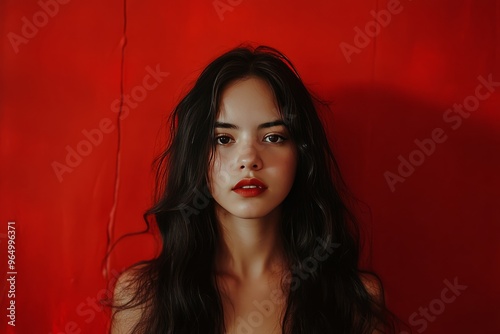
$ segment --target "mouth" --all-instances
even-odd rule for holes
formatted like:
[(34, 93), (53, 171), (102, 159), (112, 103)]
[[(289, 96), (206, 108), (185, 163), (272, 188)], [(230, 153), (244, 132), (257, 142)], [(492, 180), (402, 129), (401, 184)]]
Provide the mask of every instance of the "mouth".
[(243, 179), (236, 184), (231, 190), (244, 197), (254, 197), (259, 195), (265, 191), (267, 187), (263, 182), (255, 178), (248, 179)]

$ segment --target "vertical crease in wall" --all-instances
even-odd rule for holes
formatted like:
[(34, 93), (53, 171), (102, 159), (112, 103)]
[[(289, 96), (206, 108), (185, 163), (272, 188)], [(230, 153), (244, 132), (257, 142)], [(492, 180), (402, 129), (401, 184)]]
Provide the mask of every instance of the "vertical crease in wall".
[(108, 279), (110, 268), (110, 254), (114, 246), (113, 243), (114, 229), (118, 200), (120, 181), (121, 148), (122, 138), (121, 117), (122, 117), (124, 101), (124, 69), (125, 51), (127, 43), (127, 1), (123, 0), (123, 29), (121, 41), (121, 52), (120, 75), (120, 100), (119, 111), (117, 114), (117, 149), (116, 153), (115, 176), (113, 198), (113, 203), (110, 211), (107, 225), (106, 248), (106, 255), (102, 270), (103, 270), (103, 276)]

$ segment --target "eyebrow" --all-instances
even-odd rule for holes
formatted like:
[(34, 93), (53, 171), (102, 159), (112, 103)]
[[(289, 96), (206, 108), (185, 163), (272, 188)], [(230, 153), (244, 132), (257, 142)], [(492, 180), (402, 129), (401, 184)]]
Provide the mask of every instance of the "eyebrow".
[[(262, 129), (278, 126), (285, 126), (286, 128), (286, 124), (281, 120), (275, 120), (277, 121), (273, 121), (260, 124), (258, 127), (259, 130)], [(234, 129), (238, 129), (240, 128), (236, 125), (230, 123), (222, 122), (218, 122), (218, 120), (215, 124), (215, 128)]]

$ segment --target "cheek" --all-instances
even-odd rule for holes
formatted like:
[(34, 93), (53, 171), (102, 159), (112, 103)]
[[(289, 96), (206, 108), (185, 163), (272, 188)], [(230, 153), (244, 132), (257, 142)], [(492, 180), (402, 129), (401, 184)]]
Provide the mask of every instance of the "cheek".
[(283, 185), (290, 184), (294, 182), (297, 165), (297, 156), (296, 151), (292, 150), (281, 154), (274, 153), (269, 156), (270, 162), (272, 161), (273, 169), (273, 173), (277, 180), (279, 180)]
[(210, 190), (212, 194), (217, 193), (217, 190), (223, 187), (227, 186), (230, 180), (229, 174), (225, 165), (223, 157), (216, 153), (209, 167), (209, 184)]

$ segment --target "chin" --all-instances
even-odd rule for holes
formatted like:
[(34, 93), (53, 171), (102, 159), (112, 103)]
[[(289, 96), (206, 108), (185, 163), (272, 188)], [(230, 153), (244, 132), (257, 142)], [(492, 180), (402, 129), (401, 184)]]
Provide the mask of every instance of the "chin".
[(247, 204), (231, 208), (231, 210), (226, 210), (228, 214), (243, 219), (260, 219), (265, 218), (271, 215), (278, 208), (275, 206), (269, 205), (271, 203), (266, 203), (267, 205), (251, 205)]
[(254, 208), (250, 208), (252, 209), (246, 209), (234, 210), (228, 211), (229, 214), (235, 217), (243, 219), (259, 219), (268, 216), (271, 211), (269, 210), (257, 210)]

